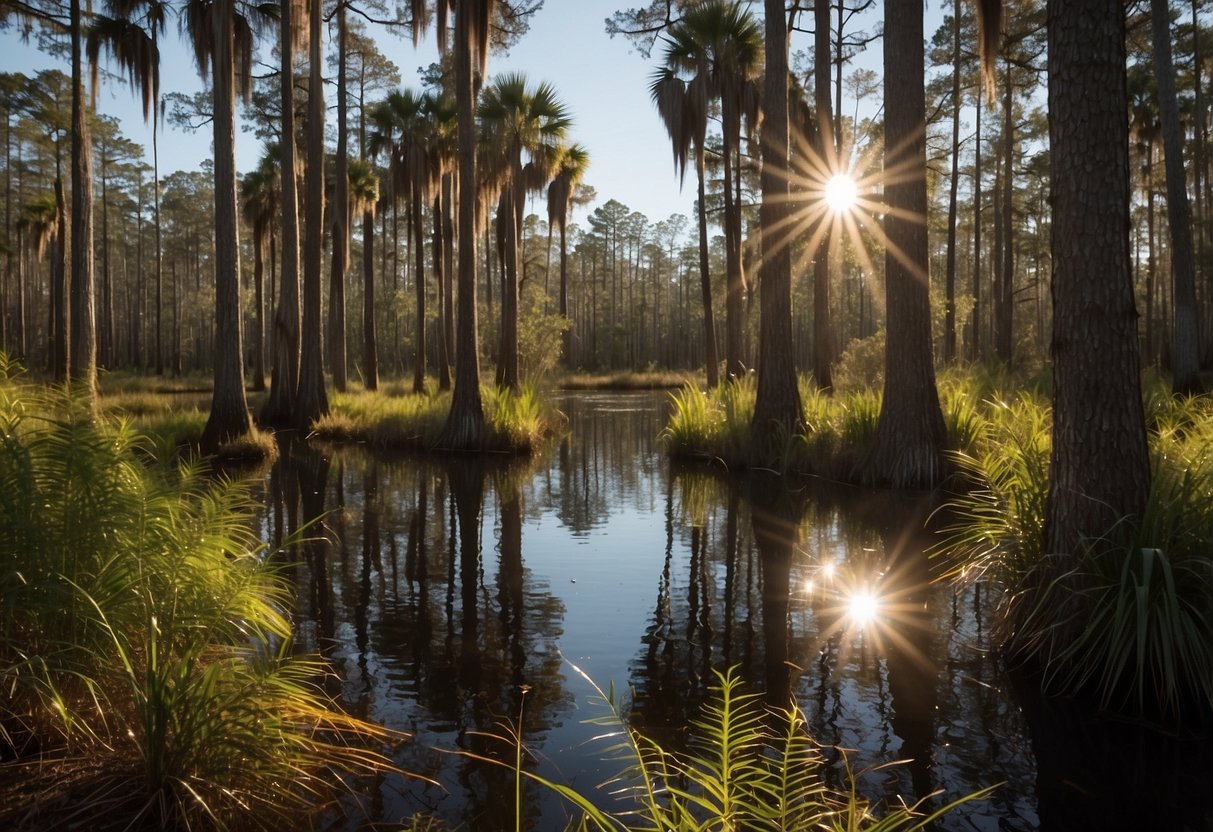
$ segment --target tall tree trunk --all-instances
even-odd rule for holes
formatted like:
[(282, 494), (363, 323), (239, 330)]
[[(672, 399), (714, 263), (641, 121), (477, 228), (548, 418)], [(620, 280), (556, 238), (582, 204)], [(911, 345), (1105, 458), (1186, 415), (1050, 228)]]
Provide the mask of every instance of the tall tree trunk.
[[(1195, 263), (1191, 227), (1191, 220), (1183, 158), (1183, 137), (1178, 109), (1171, 49), (1169, 3), (1165, 0), (1151, 0), (1152, 36), (1164, 150), (1169, 224), (1170, 229), (1174, 319), (1171, 364), (1173, 393), (1180, 395), (1200, 394), (1204, 390), (1199, 376), (1200, 362), (1197, 306), (1195, 288)], [(1194, 39), (1199, 40), (1199, 32), (1194, 32)]]
[(74, 250), (71, 241), (62, 176), (57, 176), (55, 182), (57, 238), (57, 251), (50, 270), (52, 283), (51, 292), (51, 367), (55, 382), (66, 382), (69, 373), (72, 331), (71, 324), (71, 312), (67, 303), (70, 295), (71, 261)]
[(440, 443), (447, 448), (478, 449), (484, 444), (485, 422), (479, 386), (479, 365), (476, 296), (476, 223), (477, 193), (475, 146), (475, 92), (473, 76), (473, 53), (478, 47), (469, 9), (461, 4), (456, 14), (455, 39), (455, 69), (459, 166), (458, 226), (459, 242), (458, 271), (458, 313), (455, 367), (455, 381), (451, 407)]
[(416, 312), (416, 329), (414, 343), (414, 364), (413, 393), (418, 394), (425, 393), (426, 361), (426, 301), (424, 260), (425, 254), (421, 182), (412, 182), (411, 189), (410, 224), (414, 242), (415, 267), (414, 280)]
[(574, 368), (573, 345), (573, 330), (572, 323), (569, 319), (568, 306), (567, 242), (567, 216), (563, 216), (559, 218), (560, 242), (560, 278), (559, 301), (559, 313), (565, 323), (565, 328), (562, 334), (562, 364), (570, 373)]
[(752, 464), (766, 464), (778, 460), (785, 449), (787, 439), (803, 430), (803, 418), (792, 348), (790, 230), (787, 223), (790, 213), (788, 170), (789, 150), (787, 28), (783, 0), (765, 0), (766, 61), (763, 100), (765, 116), (761, 139), (762, 166), (761, 173), (762, 200), (760, 210), (762, 250), (760, 264), (760, 317), (757, 396), (751, 424)]
[(302, 11), (299, 0), (282, 0), (280, 34), (280, 99), (282, 126), (280, 138), (280, 158), (281, 162), (280, 191), (282, 216), (281, 271), (272, 335), (273, 369), (270, 392), (261, 414), (261, 421), (271, 425), (291, 424), (299, 376), (300, 353), (299, 258), (300, 254), (299, 235), (298, 183), (294, 102), (294, 49), (299, 39), (297, 34), (300, 24), (296, 16)]
[(374, 214), (367, 209), (363, 214), (363, 357), (362, 367), (364, 387), (370, 391), (378, 390), (378, 370), (375, 313), (374, 262)]
[(455, 178), (453, 173), (449, 171), (442, 176), (443, 263), (444, 300), (442, 313), (446, 338), (446, 349), (448, 373), (455, 354), (454, 276), (455, 262), (454, 256), (455, 234), (455, 226), (452, 213), (455, 209)]
[[(835, 219), (831, 211), (825, 211), (820, 220), (820, 241), (814, 256), (813, 281), (813, 373), (818, 387), (824, 390), (832, 389), (832, 365), (834, 361), (833, 336), (830, 307), (830, 269), (831, 227)], [(833, 117), (830, 98), (831, 41), (830, 5), (824, 0), (815, 3), (814, 100), (818, 127), (815, 133), (815, 150), (824, 169), (834, 176), (842, 172), (838, 169), (839, 147), (834, 144)]]
[(859, 473), (861, 481), (901, 488), (930, 488), (943, 479), (946, 433), (936, 387), (933, 364), (929, 296), (925, 130), (925, 100), (923, 80), (923, 0), (887, 0), (885, 7), (884, 67), (885, 89), (886, 174), (897, 173), (885, 186), (885, 198), (890, 208), (885, 218), (887, 341), (883, 398), (875, 442)]
[(265, 390), (265, 363), (264, 359), (265, 321), (264, 275), (266, 254), (269, 247), (269, 231), (267, 223), (267, 228), (261, 229), (261, 239), (254, 241), (255, 256), (254, 271), (254, 286), (255, 304), (253, 350), (253, 368), (252, 389), (259, 392)]
[[(1126, 536), (1144, 508), (1150, 488), (1150, 472), (1140, 386), (1136, 319), (1129, 263), (1129, 169), (1126, 101), (1124, 8), (1120, 0), (1048, 0), (1048, 109), (1052, 158), (1051, 202), (1054, 208), (1051, 247), (1053, 258), (1053, 435), (1045, 533), (1046, 552), (1074, 557), (1086, 541), (1116, 531)], [(1092, 205), (1091, 194), (1099, 194), (1099, 205)]]
[(949, 187), (948, 217), (947, 224), (948, 229), (945, 280), (944, 362), (955, 363), (957, 355), (956, 344), (956, 304), (957, 230), (961, 93), (960, 77), (962, 56), (961, 49), (961, 0), (954, 0), (953, 7), (954, 28), (953, 37), (952, 117), (951, 176)]
[(348, 156), (348, 96), (346, 75), (348, 55), (348, 37), (345, 2), (339, 2), (337, 6), (338, 59), (337, 104), (338, 123), (334, 199), (334, 206), (330, 209), (332, 216), (332, 263), (330, 287), (329, 320), (329, 341), (331, 370), (335, 391), (344, 392), (347, 384), (346, 308), (345, 297), (346, 275), (349, 265), (350, 226)]
[(70, 372), (74, 385), (83, 392), (91, 406), (95, 403), (97, 350), (95, 324), (95, 296), (93, 246), (92, 165), (88, 108), (84, 99), (82, 43), (83, 27), (81, 0), (70, 0), (72, 91), (71, 164), (71, 257)]
[(974, 237), (972, 287), (972, 298), (970, 360), (974, 362), (980, 360), (983, 354), (981, 339), (981, 318), (982, 314), (981, 291), (982, 261), (982, 153), (981, 136), (982, 114), (982, 96), (980, 91), (976, 97), (975, 140), (974, 196), (973, 207)]
[(445, 251), (443, 235), (444, 215), (442, 191), (440, 185), (436, 190), (433, 207), (433, 245), (432, 249), (437, 295), (437, 353), (439, 389), (444, 391), (450, 389), (451, 382), (449, 360), (447, 349), (448, 339), (446, 328), (449, 322), (445, 314), (446, 302), (445, 292), (447, 288), (444, 269)]
[(215, 223), (215, 297), (214, 386), (211, 409), (201, 440), (203, 452), (214, 453), (225, 443), (246, 435), (252, 428), (244, 390), (237, 207), (237, 182), (235, 162), (235, 97), (232, 2), (215, 2), (212, 6), (213, 139), (215, 152), (214, 189)]
[(727, 92), (722, 98), (723, 166), (723, 190), (727, 281), (726, 290), (726, 379), (740, 379), (745, 373), (743, 354), (743, 310), (744, 278), (742, 273), (740, 232), (741, 228), (740, 208), (733, 192), (733, 176), (740, 174), (735, 163), (740, 141), (740, 114), (737, 101), (730, 100), (733, 96)]
[(704, 338), (706, 380), (709, 390), (719, 385), (719, 360), (716, 341), (713, 309), (706, 210), (705, 177), (705, 162), (702, 144), (698, 143), (695, 149), (698, 186), (697, 205), (700, 283), (705, 333)]
[(322, 5), (320, 0), (311, 0), (309, 27), (309, 103), (307, 133), (306, 196), (305, 226), (303, 238), (303, 299), (299, 381), (292, 421), (297, 428), (308, 430), (314, 421), (328, 411), (323, 368), (323, 340), (321, 291), (324, 238), (324, 136), (325, 114), (322, 68)]
[(1013, 187), (1014, 179), (1013, 158), (1014, 136), (1013, 103), (1013, 88), (1011, 74), (1011, 63), (1007, 61), (1004, 93), (1003, 174), (1001, 221), (1001, 236), (1002, 240), (1001, 261), (997, 266), (1000, 273), (996, 347), (999, 360), (1005, 364), (1011, 364), (1013, 359), (1013, 273), (1014, 263), (1013, 230)]
[(153, 105), (152, 143), (153, 152), (155, 234), (155, 285), (156, 311), (155, 315), (156, 337), (156, 352), (155, 371), (157, 376), (164, 376), (164, 364), (162, 316), (163, 308), (163, 253), (162, 230), (160, 207), (160, 183), (158, 163), (158, 137), (159, 129), (158, 116), (160, 103), (157, 99)]

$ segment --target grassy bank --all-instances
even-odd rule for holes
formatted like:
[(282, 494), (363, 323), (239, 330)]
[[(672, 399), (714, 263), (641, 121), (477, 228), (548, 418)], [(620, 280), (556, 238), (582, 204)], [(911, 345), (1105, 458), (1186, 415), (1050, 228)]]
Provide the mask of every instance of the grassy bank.
[(63, 393), (23, 383), (6, 370), (0, 373), (0, 683), (6, 694), (0, 702), (0, 827), (34, 829), (73, 825), (94, 829), (281, 828), (328, 804), (348, 774), (366, 774), (389, 768), (386, 758), (375, 752), (394, 739), (386, 731), (344, 715), (317, 685), (326, 672), (320, 657), (291, 655), (290, 587), (251, 531), (249, 498), (239, 486), (205, 479), (192, 470), (154, 462), (150, 443), (125, 424), (95, 420), (81, 404)]
[[(422, 396), (404, 392), (402, 385), (390, 385), (381, 390), (334, 393), (330, 399), (330, 412), (314, 423), (312, 435), (323, 440), (342, 442), (361, 442), (383, 450), (432, 451), (436, 448), (450, 408), (451, 394), (430, 391)], [(528, 454), (538, 449), (546, 439), (561, 428), (564, 418), (532, 388), (524, 388), (519, 394), (484, 384), (481, 393), (488, 433), (483, 450), (491, 453)]]
[(643, 390), (677, 389), (689, 385), (702, 385), (704, 381), (703, 373), (697, 372), (666, 371), (622, 371), (609, 373), (576, 373), (567, 375), (556, 382), (558, 388), (568, 390)]

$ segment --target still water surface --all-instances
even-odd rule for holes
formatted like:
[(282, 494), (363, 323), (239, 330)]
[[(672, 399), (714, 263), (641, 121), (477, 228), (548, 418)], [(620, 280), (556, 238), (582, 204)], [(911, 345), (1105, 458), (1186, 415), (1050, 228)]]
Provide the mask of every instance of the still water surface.
[[(988, 643), (989, 593), (933, 582), (922, 527), (929, 508), (906, 500), (802, 483), (794, 492), (772, 479), (740, 480), (670, 467), (657, 440), (667, 409), (664, 393), (570, 393), (558, 401), (569, 420), (569, 434), (541, 458), (522, 467), (378, 457), (360, 448), (292, 448), (266, 482), (265, 533), (274, 540), (319, 516), (311, 540), (285, 553), (298, 588), (299, 644), (327, 655), (337, 675), (333, 690), (351, 711), (414, 736), (393, 752), (398, 764), (441, 785), (390, 777), (359, 785), (363, 800), (337, 828), (398, 823), (420, 812), (467, 830), (513, 829), (512, 774), (451, 752), (510, 755), (504, 744), (484, 736), (520, 719), (532, 771), (589, 793), (619, 770), (592, 719), (607, 714), (578, 668), (604, 688), (615, 685), (631, 723), (666, 742), (680, 743), (715, 681), (713, 670), (738, 665), (750, 688), (779, 703), (795, 696), (840, 783), (843, 747), (866, 795), (875, 800), (929, 795), (934, 806), (990, 784), (1004, 783), (993, 799), (961, 808), (938, 826), (948, 830), (1213, 829), (1213, 751), (1207, 738), (1171, 738), (1131, 724), (1108, 722), (1068, 703), (1046, 702), (1004, 672)], [(553, 796), (528, 786), (522, 802), (526, 829), (562, 829), (569, 811)], [(855, 597), (876, 599), (875, 624), (857, 627), (850, 612), (873, 612)], [(609, 808), (624, 808), (603, 790), (594, 799)], [(909, 763), (870, 771), (894, 759)]]

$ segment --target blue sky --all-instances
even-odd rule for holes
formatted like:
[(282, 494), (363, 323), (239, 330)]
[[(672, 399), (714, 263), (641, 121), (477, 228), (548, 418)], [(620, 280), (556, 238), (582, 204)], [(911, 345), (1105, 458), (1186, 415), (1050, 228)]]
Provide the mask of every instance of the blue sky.
[[(530, 33), (508, 53), (490, 56), (489, 75), (509, 70), (524, 71), (531, 80), (551, 82), (575, 116), (572, 138), (588, 147), (592, 163), (585, 181), (598, 191), (598, 204), (613, 197), (657, 222), (676, 212), (690, 214), (694, 198), (693, 178), (680, 189), (664, 129), (648, 98), (648, 78), (655, 64), (634, 52), (627, 40), (607, 36), (604, 21), (613, 11), (635, 3), (628, 0), (548, 0), (532, 20)], [(211, 154), (208, 128), (192, 134), (169, 128), (161, 135), (161, 172), (194, 168)], [(141, 108), (124, 82), (104, 82), (97, 108), (119, 119), (126, 135), (150, 149), (150, 129), (143, 124)], [(162, 92), (196, 92), (202, 86), (185, 44), (178, 37), (174, 19), (162, 50)], [(385, 35), (380, 38), (382, 51), (401, 68), (403, 85), (417, 86), (416, 69), (434, 60), (433, 33), (418, 51), (407, 38)], [(0, 33), (0, 70), (32, 72), (45, 67), (67, 67), (23, 44), (13, 31)], [(242, 171), (254, 165), (261, 150), (250, 133), (238, 136), (237, 165)], [(793, 50), (810, 47), (810, 38), (800, 33), (793, 38)], [(879, 60), (879, 45), (865, 56), (865, 65)], [(269, 59), (271, 43), (263, 43), (263, 57)], [(543, 216), (544, 206), (537, 202), (534, 209)]]

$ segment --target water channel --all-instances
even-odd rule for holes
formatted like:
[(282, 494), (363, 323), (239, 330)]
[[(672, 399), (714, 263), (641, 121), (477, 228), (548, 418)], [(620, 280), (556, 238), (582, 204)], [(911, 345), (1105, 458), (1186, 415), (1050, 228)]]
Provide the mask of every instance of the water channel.
[[(413, 735), (393, 751), (398, 764), (440, 785), (395, 776), (357, 785), (362, 805), (348, 807), (335, 829), (399, 823), (420, 812), (467, 830), (513, 829), (513, 774), (452, 752), (509, 755), (507, 746), (483, 735), (520, 720), (532, 771), (575, 787), (609, 809), (625, 808), (598, 786), (620, 770), (592, 719), (607, 714), (584, 675), (621, 693), (628, 720), (647, 734), (677, 745), (716, 681), (712, 670), (737, 665), (750, 688), (776, 702), (794, 696), (824, 752), (832, 780), (842, 782), (842, 749), (871, 800), (929, 796), (935, 806), (990, 784), (1003, 783), (993, 799), (964, 806), (938, 825), (947, 830), (1213, 829), (1213, 748), (1208, 739), (1164, 735), (1147, 727), (1104, 719), (1072, 703), (1044, 700), (1001, 668), (988, 639), (990, 592), (933, 582), (923, 524), (929, 508), (908, 500), (803, 482), (792, 490), (773, 478), (739, 479), (669, 464), (658, 441), (668, 398), (660, 393), (568, 393), (557, 402), (570, 421), (568, 433), (541, 457), (520, 467), (375, 456), (358, 447), (293, 447), (267, 477), (263, 532), (274, 541), (317, 516), (310, 540), (284, 553), (298, 589), (300, 649), (322, 651), (335, 669), (334, 690), (352, 712)], [(571, 811), (551, 794), (529, 786), (523, 794), (526, 829), (562, 829)], [(860, 628), (848, 616), (848, 597), (869, 593), (880, 600), (875, 625)]]

